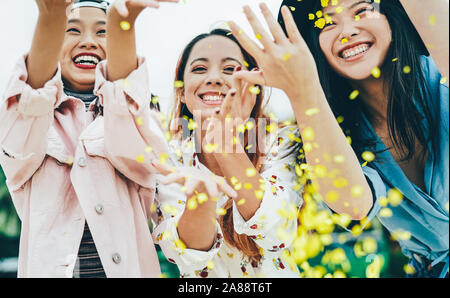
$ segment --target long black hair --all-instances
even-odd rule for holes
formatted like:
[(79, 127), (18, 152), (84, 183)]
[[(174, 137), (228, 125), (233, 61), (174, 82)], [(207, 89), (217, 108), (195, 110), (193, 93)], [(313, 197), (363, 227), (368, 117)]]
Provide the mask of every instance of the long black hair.
[[(427, 143), (431, 140), (433, 148), (437, 148), (436, 142), (437, 122), (426, 100), (430, 95), (426, 85), (421, 65), (420, 54), (428, 55), (428, 52), (404, 9), (398, 0), (381, 1), (379, 8), (380, 13), (386, 17), (392, 31), (392, 41), (384, 63), (381, 68), (385, 76), (384, 83), (388, 90), (387, 120), (389, 135), (395, 149), (402, 154), (402, 160), (409, 160), (417, 153), (416, 146), (417, 142), (423, 145), (422, 158), (426, 154)], [(308, 19), (308, 13), (314, 13), (322, 8), (319, 0), (305, 0), (301, 2), (294, 0), (285, 0), (283, 4), (296, 7), (293, 14), (298, 27), (310, 50), (316, 62), (321, 84), (330, 105), (336, 117), (342, 116), (344, 120), (340, 124), (345, 134), (351, 136), (353, 149), (360, 159), (362, 152), (368, 149), (375, 151), (376, 139), (363, 138), (360, 127), (364, 112), (370, 120), (371, 114), (360, 100), (349, 100), (349, 96), (352, 90), (348, 80), (337, 74), (328, 63), (319, 45), (319, 39), (320, 29), (314, 27), (314, 22)], [(411, 71), (406, 75), (403, 70), (406, 65)], [(285, 27), (280, 14), (279, 21), (285, 31)]]

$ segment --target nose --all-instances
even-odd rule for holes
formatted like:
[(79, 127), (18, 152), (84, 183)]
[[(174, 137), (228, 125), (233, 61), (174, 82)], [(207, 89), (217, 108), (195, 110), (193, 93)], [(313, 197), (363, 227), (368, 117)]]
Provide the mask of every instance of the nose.
[(92, 34), (87, 33), (85, 34), (84, 34), (82, 39), (79, 44), (79, 47), (85, 49), (96, 49), (98, 46), (98, 44)]
[(343, 40), (344, 38), (349, 39), (353, 37), (358, 35), (360, 32), (360, 31), (356, 25), (355, 22), (358, 22), (354, 20), (349, 20), (344, 22), (343, 21), (342, 30), (339, 36), (339, 41)]
[(223, 74), (219, 69), (211, 68), (209, 72), (208, 70), (208, 75), (206, 78), (206, 82), (205, 80), (206, 85), (211, 85), (222, 86), (224, 83)]

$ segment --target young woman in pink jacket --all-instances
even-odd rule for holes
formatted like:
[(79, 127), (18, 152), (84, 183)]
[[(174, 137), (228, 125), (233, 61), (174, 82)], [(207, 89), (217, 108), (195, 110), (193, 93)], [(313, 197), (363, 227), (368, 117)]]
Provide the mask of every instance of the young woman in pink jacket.
[[(15, 68), (0, 107), (0, 163), (7, 178), (6, 182), (22, 224), (18, 273), (18, 277), (158, 277), (161, 271), (148, 225), (149, 214), (155, 190), (154, 175), (151, 165), (146, 165), (139, 156), (144, 152), (150, 156), (165, 151), (163, 135), (149, 108), (151, 94), (142, 87), (147, 79), (144, 59), (137, 57), (134, 40), (134, 20), (145, 6), (158, 7), (158, 2), (177, 2), (177, 0), (137, 1), (116, 1), (116, 7), (108, 9), (107, 1), (36, 0), (39, 10), (39, 17), (30, 52), (19, 60)], [(145, 131), (148, 138), (154, 139), (152, 153), (145, 152), (146, 145), (140, 141), (140, 119), (146, 119), (144, 125), (154, 128)], [(131, 10), (125, 21), (117, 12), (127, 7)], [(132, 28), (126, 31), (119, 25), (123, 21)], [(106, 66), (106, 56), (110, 62)]]

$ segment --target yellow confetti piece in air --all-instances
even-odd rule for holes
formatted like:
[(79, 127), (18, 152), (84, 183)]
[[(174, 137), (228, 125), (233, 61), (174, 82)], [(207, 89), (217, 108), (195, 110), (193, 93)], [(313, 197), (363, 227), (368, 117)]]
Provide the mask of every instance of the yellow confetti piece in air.
[(237, 202), (238, 207), (239, 206), (243, 206), (241, 205), (245, 204), (246, 200), (247, 199), (243, 198), (241, 199)]
[(314, 20), (315, 19), (315, 15), (311, 13), (309, 13), (308, 16), (309, 20)]
[(375, 157), (374, 153), (373, 153), (369, 151), (366, 151), (361, 154), (363, 155), (361, 155), (364, 160), (368, 162), (372, 162), (375, 158)]
[(411, 237), (411, 233), (408, 231), (401, 230), (397, 230), (392, 232), (391, 233), (391, 238), (394, 240), (409, 240)]
[(148, 153), (152, 152), (152, 147), (148, 146), (145, 148), (145, 152)]
[(216, 211), (217, 214), (220, 215), (224, 215), (228, 212), (223, 208), (217, 208)]
[(324, 25), (325, 27), (326, 22), (324, 18), (322, 18), (318, 19), (315, 23), (315, 27), (318, 27), (319, 29), (323, 29)]
[(343, 11), (343, 7), (342, 6), (338, 6), (335, 10), (337, 13), (341, 13)]
[(174, 87), (177, 88), (182, 88), (184, 86), (184, 82), (182, 81), (175, 81), (174, 83)]
[(136, 157), (136, 161), (139, 163), (143, 163), (145, 160), (145, 156), (144, 155), (140, 155)]
[(339, 198), (339, 193), (336, 191), (329, 191), (326, 195), (326, 201), (330, 202), (331, 203), (336, 202)]
[(237, 178), (234, 176), (233, 175), (230, 179), (230, 181), (232, 184), (233, 185), (237, 184), (239, 182)]
[(129, 22), (125, 21), (121, 21), (120, 24), (121, 29), (125, 31), (127, 31), (131, 29), (131, 26)]
[(411, 67), (409, 66), (404, 66), (403, 69), (403, 73), (408, 74), (411, 72)]
[(312, 128), (308, 127), (304, 129), (301, 134), (303, 139), (306, 141), (312, 141), (315, 137), (314, 130)]
[(363, 194), (363, 190), (364, 190), (362, 186), (358, 185), (356, 185), (351, 188), (351, 195), (354, 197), (361, 197)]
[(136, 124), (140, 126), (141, 125), (143, 124), (143, 121), (141, 117), (138, 117), (136, 120)]
[(333, 157), (333, 161), (336, 163), (343, 163), (345, 161), (345, 157), (342, 155), (337, 155)]
[(198, 195), (197, 193), (197, 197), (198, 203), (202, 204), (203, 203), (207, 201), (208, 199), (208, 198), (207, 194), (203, 193), (199, 193)]
[(291, 11), (295, 11), (295, 7), (291, 6), (289, 6), (289, 7)]
[(430, 14), (429, 17), (429, 24), (433, 26), (436, 25), (436, 16), (434, 14)]
[(405, 272), (406, 273), (411, 275), (415, 273), (416, 272), (415, 268), (411, 265), (409, 264), (405, 264), (407, 265), (404, 265), (403, 269)]
[(198, 204), (196, 199), (197, 198), (193, 197), (191, 198), (187, 201), (187, 205), (186, 205), (189, 210), (193, 210), (197, 208)]
[(71, 156), (69, 156), (67, 162), (67, 163), (70, 167), (73, 163), (73, 157)]
[(253, 86), (249, 87), (249, 92), (255, 95), (258, 95), (260, 92), (260, 88), (257, 86)]
[(447, 81), (447, 77), (442, 77), (440, 81), (440, 84), (445, 84)]
[(175, 246), (183, 252), (184, 252), (184, 251), (186, 248), (186, 246), (182, 240), (178, 238), (179, 239), (175, 239), (174, 242)]
[(398, 58), (394, 58), (393, 57), (392, 62), (394, 62), (398, 61)]
[(359, 21), (360, 20), (360, 16), (358, 15), (355, 16), (355, 21)]
[(291, 58), (291, 54), (290, 53), (286, 53), (285, 55), (284, 53), (283, 60), (285, 61), (289, 60)]
[(273, 132), (275, 132), (276, 131), (278, 127), (277, 124), (273, 123), (270, 124), (266, 126), (266, 131), (270, 133)]
[(384, 208), (382, 208), (379, 213), (380, 216), (383, 217), (392, 217), (393, 214), (391, 209), (386, 207)]
[(250, 183), (244, 183), (244, 188), (247, 189), (252, 189), (253, 187), (254, 186)]
[(368, 254), (375, 253), (377, 249), (377, 243), (375, 239), (371, 237), (368, 237), (364, 239), (362, 245), (363, 250)]
[(357, 90), (353, 90), (355, 91), (352, 91), (349, 97), (350, 100), (354, 100), (355, 99), (359, 96), (359, 91)]
[(342, 188), (348, 185), (348, 183), (346, 179), (342, 177), (338, 178), (333, 181), (333, 185), (338, 188)]
[(379, 201), (380, 206), (385, 207), (387, 206), (389, 201), (388, 200), (386, 197), (381, 197), (380, 196)]
[(389, 203), (393, 206), (397, 206), (402, 202), (403, 198), (403, 194), (397, 189), (393, 188), (394, 189), (390, 189), (387, 194)]
[(323, 16), (323, 12), (320, 10), (319, 9), (316, 13), (316, 15), (319, 19), (320, 18)]
[(312, 116), (318, 114), (320, 110), (317, 108), (309, 108), (311, 109), (307, 109), (305, 113), (308, 116)]
[(260, 40), (261, 39), (261, 35), (259, 34), (257, 34), (255, 35), (256, 39)]
[(336, 119), (339, 124), (343, 122), (344, 121), (344, 117), (341, 115), (336, 118)]
[(218, 148), (218, 144), (212, 144), (210, 143), (205, 146), (205, 150), (207, 153), (211, 153), (216, 151)]
[(347, 38), (342, 38), (341, 41), (342, 44), (347, 43), (349, 42)]
[(256, 169), (254, 168), (247, 168), (246, 171), (246, 176), (248, 177), (252, 177), (256, 175), (257, 173)]
[(448, 212), (449, 210), (449, 203), (448, 201), (445, 205), (445, 208)]
[(381, 74), (381, 72), (379, 68), (377, 67), (376, 67), (372, 69), (371, 73), (374, 78), (379, 78)]
[(159, 98), (160, 97), (156, 96), (152, 98), (151, 101), (154, 105), (158, 104), (159, 100)]
[(168, 159), (168, 154), (166, 153), (162, 153), (160, 156), (160, 163), (164, 165), (165, 164), (167, 159)]
[(261, 200), (262, 199), (264, 195), (264, 191), (262, 190), (257, 190), (253, 193), (255, 193), (255, 196), (256, 198)]

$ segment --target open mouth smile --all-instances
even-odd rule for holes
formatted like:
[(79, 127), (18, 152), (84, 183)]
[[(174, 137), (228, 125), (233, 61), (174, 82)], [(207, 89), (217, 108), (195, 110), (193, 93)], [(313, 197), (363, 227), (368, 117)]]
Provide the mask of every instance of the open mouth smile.
[(361, 43), (356, 43), (343, 48), (339, 53), (338, 56), (348, 62), (356, 61), (357, 60), (364, 56), (370, 49), (371, 48), (373, 43), (367, 42), (359, 42)]
[(201, 97), (202, 102), (208, 105), (221, 105), (225, 97), (225, 94), (221, 92), (207, 92), (199, 95), (200, 99)]
[(95, 69), (97, 65), (102, 59), (97, 55), (93, 53), (80, 53), (73, 58), (73, 62), (76, 67), (82, 69)]

